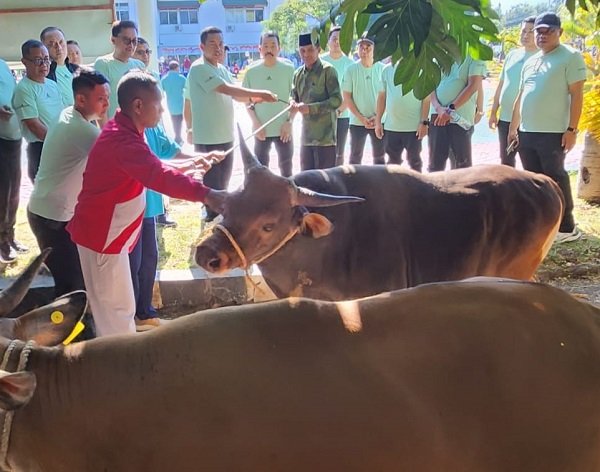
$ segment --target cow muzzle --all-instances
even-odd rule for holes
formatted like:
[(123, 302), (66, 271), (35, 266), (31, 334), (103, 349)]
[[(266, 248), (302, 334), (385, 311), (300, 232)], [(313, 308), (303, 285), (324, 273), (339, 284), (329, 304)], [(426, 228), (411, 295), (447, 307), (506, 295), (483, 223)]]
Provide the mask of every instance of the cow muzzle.
[(210, 273), (220, 273), (230, 269), (231, 259), (225, 252), (217, 250), (207, 245), (202, 245), (202, 244), (196, 248), (195, 259), (198, 265)]

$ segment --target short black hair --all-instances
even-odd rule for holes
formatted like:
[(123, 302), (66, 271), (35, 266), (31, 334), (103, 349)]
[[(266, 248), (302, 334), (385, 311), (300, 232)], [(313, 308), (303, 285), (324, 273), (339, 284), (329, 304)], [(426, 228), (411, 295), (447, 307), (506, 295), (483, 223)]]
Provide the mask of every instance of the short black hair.
[(67, 45), (72, 45), (79, 46), (79, 43), (75, 40), (67, 40)]
[(32, 49), (45, 48), (45, 47), (42, 42), (34, 39), (31, 39), (26, 41), (22, 44), (21, 49), (22, 57), (25, 58), (27, 57)]
[(328, 35), (328, 39), (332, 37), (331, 36), (334, 32), (339, 31), (341, 31), (341, 26), (337, 25), (334, 25), (330, 30)]
[(147, 40), (146, 40), (142, 37), (138, 36), (137, 39), (137, 44), (140, 45), (140, 44), (149, 46), (149, 44)]
[(48, 26), (41, 31), (40, 36), (40, 40), (43, 41), (46, 34), (53, 31), (58, 31), (65, 36), (63, 31), (59, 27), (53, 26)]
[(117, 37), (122, 30), (125, 29), (132, 28), (136, 30), (137, 34), (138, 30), (136, 23), (132, 21), (127, 20), (123, 20), (121, 21), (116, 21), (112, 24), (112, 28), (111, 31), (112, 37)]
[(206, 44), (207, 38), (209, 34), (222, 34), (222, 30), (217, 27), (213, 26), (210, 26), (204, 29), (203, 29), (200, 36), (200, 40), (201, 44)]
[(280, 45), (280, 39), (278, 33), (277, 33), (273, 31), (266, 31), (261, 34), (259, 42), (262, 45), (263, 40), (267, 38), (274, 38), (277, 40), (277, 44)]
[(81, 66), (76, 71), (73, 78), (72, 87), (74, 95), (87, 91), (91, 91), (98, 85), (103, 85), (109, 83), (108, 79), (101, 73), (89, 67)]
[(120, 80), (117, 87), (117, 95), (119, 107), (123, 110), (127, 109), (133, 100), (140, 97), (139, 95), (141, 91), (149, 91), (158, 85), (158, 81), (149, 73), (139, 70), (132, 70), (123, 76)]
[(523, 19), (522, 23), (535, 23), (536, 16), (529, 16), (524, 19)]

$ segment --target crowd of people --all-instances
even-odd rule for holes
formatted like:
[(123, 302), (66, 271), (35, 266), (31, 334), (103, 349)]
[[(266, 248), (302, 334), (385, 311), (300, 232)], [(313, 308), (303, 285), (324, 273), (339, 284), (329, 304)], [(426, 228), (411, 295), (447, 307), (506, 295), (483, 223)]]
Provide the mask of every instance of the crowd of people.
[[(340, 27), (331, 28), (325, 54), (313, 34), (301, 34), (297, 42), (302, 63), (298, 68), (282, 57), (278, 33), (267, 30), (259, 37), (260, 60), (249, 66), (239, 86), (224, 63), (226, 52), (222, 30), (209, 26), (200, 33), (201, 58), (184, 66), (172, 60), (162, 78), (150, 69), (152, 46), (140, 36), (135, 22), (119, 20), (111, 29), (112, 52), (95, 60), (92, 67), (81, 66), (82, 53), (76, 40), (67, 40), (60, 28), (52, 26), (42, 29), (39, 40), (27, 40), (20, 49), (26, 76), (17, 84), (5, 61), (0, 62), (0, 262), (10, 263), (27, 250), (15, 237), (14, 228), (19, 197), (21, 141), (25, 138), (29, 178), (35, 184), (26, 214), (40, 248), (54, 248), (46, 263), (55, 280), (56, 296), (86, 287), (97, 331), (100, 336), (151, 328), (160, 324), (151, 301), (157, 261), (156, 222), (171, 224), (165, 214), (162, 194), (207, 204), (206, 222), (217, 217), (232, 173), (235, 117), (233, 99), (244, 103), (253, 126), (255, 155), (267, 167), (274, 146), (281, 175), (291, 176), (293, 157), (292, 121), (301, 114), (300, 169), (324, 169), (344, 164), (346, 143), (350, 137), (349, 164), (361, 164), (367, 137), (372, 147), (374, 164), (402, 164), (404, 151), (411, 170), (422, 172), (422, 138), (429, 136), (429, 172), (472, 166), (471, 138), (475, 124), (484, 116), (482, 81), (486, 74), (486, 64), (470, 57), (452, 67), (431, 95), (422, 100), (393, 82), (397, 66), (374, 61), (375, 42), (366, 34), (357, 40), (358, 60), (353, 61), (342, 52), (339, 42)], [(515, 166), (517, 151), (525, 169), (550, 175), (564, 192), (566, 208), (557, 241), (572, 241), (580, 236), (572, 216), (573, 200), (563, 160), (575, 143), (586, 71), (581, 53), (560, 44), (561, 24), (559, 16), (549, 13), (523, 20), (520, 47), (506, 57), (490, 113), (489, 126), (499, 130), (500, 163)], [(161, 123), (163, 93), (175, 134), (169, 137)], [(193, 145), (195, 154), (182, 152), (183, 141)]]

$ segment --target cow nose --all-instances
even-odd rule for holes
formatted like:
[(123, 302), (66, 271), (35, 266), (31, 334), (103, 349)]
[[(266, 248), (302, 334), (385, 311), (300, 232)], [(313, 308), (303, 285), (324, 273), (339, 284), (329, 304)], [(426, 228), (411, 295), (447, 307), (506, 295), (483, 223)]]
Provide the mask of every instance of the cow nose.
[(217, 257), (216, 257), (208, 261), (208, 265), (211, 269), (216, 271), (219, 270), (221, 263), (221, 258)]
[(220, 252), (212, 248), (205, 246), (199, 245), (196, 250), (196, 261), (201, 267), (210, 272), (217, 272), (223, 270), (225, 267), (225, 263), (226, 263), (224, 255)]

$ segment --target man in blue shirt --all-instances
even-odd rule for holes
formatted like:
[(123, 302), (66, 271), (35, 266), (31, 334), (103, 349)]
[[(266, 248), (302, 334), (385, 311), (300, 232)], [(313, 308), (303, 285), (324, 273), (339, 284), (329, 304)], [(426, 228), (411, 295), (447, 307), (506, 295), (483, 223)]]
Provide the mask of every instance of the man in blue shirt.
[(165, 77), (161, 81), (162, 87), (167, 97), (167, 105), (171, 118), (175, 134), (175, 139), (176, 143), (181, 145), (183, 141), (181, 133), (183, 119), (184, 97), (184, 90), (186, 82), (186, 78), (179, 72), (179, 64), (176, 60), (169, 62), (169, 71)]

